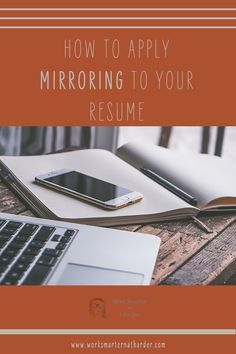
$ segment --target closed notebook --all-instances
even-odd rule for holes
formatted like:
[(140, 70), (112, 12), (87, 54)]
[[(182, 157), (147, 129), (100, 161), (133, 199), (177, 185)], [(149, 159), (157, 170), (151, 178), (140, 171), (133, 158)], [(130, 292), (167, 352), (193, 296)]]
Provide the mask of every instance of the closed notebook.
[[(30, 207), (38, 216), (75, 222), (106, 226), (141, 223), (184, 218), (198, 214), (200, 208), (210, 207), (210, 192), (216, 202), (212, 207), (219, 206), (219, 202), (224, 200), (223, 205), (236, 205), (236, 189), (233, 183), (236, 173), (232, 166), (226, 166), (221, 159), (208, 156), (190, 155), (188, 158), (194, 166), (199, 163), (200, 170), (205, 169), (199, 176), (190, 168), (188, 173), (183, 173), (183, 183), (179, 171), (189, 163), (179, 165), (183, 158), (177, 153), (153, 145), (127, 144), (117, 150), (117, 156), (105, 150), (95, 149), (83, 150), (42, 156), (0, 157), (0, 173), (2, 177), (11, 187)], [(142, 201), (114, 211), (102, 209), (96, 206), (38, 185), (34, 183), (35, 176), (59, 169), (71, 169), (142, 193), (144, 197)], [(139, 167), (151, 168), (162, 175), (194, 195), (199, 201), (197, 207), (193, 207), (140, 172)], [(224, 183), (220, 183), (224, 177), (222, 165), (228, 170), (224, 173), (228, 177), (227, 187), (223, 190)], [(216, 179), (217, 172), (222, 174)], [(212, 187), (214, 180), (217, 187)], [(211, 185), (212, 190), (208, 192)], [(180, 160), (178, 165), (178, 155)], [(207, 180), (207, 185), (203, 183)]]

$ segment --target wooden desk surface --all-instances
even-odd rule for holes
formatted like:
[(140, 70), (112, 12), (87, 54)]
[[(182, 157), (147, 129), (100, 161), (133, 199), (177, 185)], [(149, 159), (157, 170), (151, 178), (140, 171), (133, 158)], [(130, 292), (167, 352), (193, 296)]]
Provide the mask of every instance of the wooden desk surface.
[[(234, 284), (236, 284), (236, 213), (214, 216), (205, 216), (200, 219), (215, 232), (208, 234), (198, 228), (191, 220), (167, 222), (160, 222), (155, 224), (128, 226), (119, 228), (135, 232), (148, 233), (159, 236), (162, 241), (156, 265), (153, 276), (153, 284), (180, 285)], [(0, 212), (4, 212), (16, 214), (33, 215), (21, 201), (8, 189), (4, 183), (0, 181)]]

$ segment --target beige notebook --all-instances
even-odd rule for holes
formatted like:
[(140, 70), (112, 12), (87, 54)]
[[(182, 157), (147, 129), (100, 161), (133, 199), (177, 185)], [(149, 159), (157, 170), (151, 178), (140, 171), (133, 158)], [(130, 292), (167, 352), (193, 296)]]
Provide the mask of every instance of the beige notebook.
[[(151, 222), (176, 219), (197, 215), (200, 210), (213, 209), (221, 207), (236, 207), (236, 168), (219, 157), (197, 154), (180, 153), (149, 144), (140, 144), (128, 143), (117, 150), (117, 156), (105, 150), (94, 149), (39, 156), (13, 157), (0, 157), (0, 173), (3, 178), (26, 202), (35, 213), (40, 216), (76, 222), (107, 226)], [(71, 197), (35, 184), (34, 182), (35, 176), (59, 169), (72, 169), (123, 187), (140, 192), (144, 195), (144, 199), (137, 203), (114, 211), (106, 210)], [(193, 207), (171, 192), (140, 172), (141, 167), (149, 168), (196, 198), (198, 202), (197, 207)]]
[[(144, 175), (137, 169), (110, 152), (105, 150), (91, 149), (42, 156), (4, 157), (0, 157), (0, 173), (3, 178), (30, 207), (38, 216), (83, 223), (107, 226), (151, 222), (162, 220), (176, 219), (198, 214), (198, 209), (191, 206), (181, 199), (156, 183)], [(115, 184), (137, 191), (142, 193), (144, 197), (142, 201), (114, 211), (105, 210), (74, 198), (57, 192), (35, 184), (34, 182), (35, 176), (59, 169), (72, 169), (106, 181)]]
[(147, 168), (174, 184), (197, 199), (197, 207), (201, 210), (206, 210), (218, 208), (232, 208), (236, 207), (236, 163), (235, 165), (220, 157), (204, 154), (182, 152), (177, 152), (172, 150), (149, 144), (144, 144), (128, 143), (121, 147), (117, 152), (118, 156), (139, 170), (142, 167)]

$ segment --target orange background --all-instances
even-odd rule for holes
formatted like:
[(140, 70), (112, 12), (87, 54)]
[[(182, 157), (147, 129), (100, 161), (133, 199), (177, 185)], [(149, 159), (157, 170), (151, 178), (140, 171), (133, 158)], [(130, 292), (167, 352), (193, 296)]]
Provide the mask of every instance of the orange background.
[[(96, 30), (62, 29), (0, 29), (1, 52), (0, 81), (1, 98), (0, 125), (41, 125), (45, 124), (60, 125), (223, 125), (234, 125), (236, 113), (235, 103), (236, 61), (235, 41), (236, 37), (236, 29), (142, 29), (116, 30), (100, 29)], [(124, 88), (121, 92), (115, 89), (111, 91), (94, 91), (86, 90), (66, 91), (60, 90), (40, 91), (39, 71), (50, 70), (95, 70), (123, 70), (126, 79)], [(115, 121), (89, 121), (89, 101), (121, 102), (132, 101), (144, 101), (143, 121), (133, 120), (119, 122)], [(170, 39), (170, 46), (167, 59), (136, 59), (128, 60), (125, 49), (130, 40), (139, 38), (155, 40)], [(192, 70), (194, 91), (155, 90), (155, 70)], [(64, 39), (96, 39), (95, 60), (64, 59)], [(14, 20), (7, 22), (0, 19), (0, 25), (99, 25), (113, 25), (117, 23), (113, 21), (37, 21), (24, 21)], [(226, 21), (221, 20), (201, 21), (141, 21), (135, 20), (132, 25), (209, 25), (236, 25), (236, 20)], [(177, 1), (120, 1), (99, 1), (100, 6), (126, 7), (130, 6), (141, 7), (177, 6)], [(146, 70), (150, 76), (148, 90), (132, 90), (128, 74), (130, 70)], [(103, 38), (119, 39), (121, 44), (121, 55), (119, 59), (103, 59)], [(79, 7), (98, 6), (98, 1), (56, 1), (34, 1), (34, 7), (53, 6)], [(1, 16), (78, 16), (84, 14), (88, 16), (98, 16), (99, 13), (53, 12), (41, 12), (1, 13)], [(235, 16), (235, 12), (206, 12), (166, 12), (165, 16), (209, 16)], [(191, 6), (232, 7), (236, 3), (232, 1), (193, 1)], [(115, 13), (120, 16), (127, 16), (133, 14), (137, 16), (163, 15), (163, 13), (140, 12), (122, 13)], [(1, 1), (1, 6), (19, 6), (19, 1)], [(189, 6), (189, 1), (179, 1), (178, 6)], [(31, 1), (22, 1), (22, 6), (33, 6)], [(106, 12), (99, 15), (114, 16), (114, 12)], [(117, 22), (121, 25), (132, 23), (128, 20)]]
[[(46, 287), (1, 287), (1, 309), (0, 328), (12, 328), (74, 329), (103, 328), (110, 329), (114, 328), (181, 329), (235, 329), (235, 303), (236, 287), (216, 287), (212, 286), (204, 287), (167, 287), (163, 286), (153, 287), (65, 287), (50, 286)], [(218, 353), (233, 353), (235, 348), (235, 336), (225, 335), (218, 336), (208, 335), (194, 336), (188, 335), (176, 336), (156, 335), (134, 336), (130, 335), (108, 336), (77, 335), (51, 336), (21, 336), (0, 336), (1, 351), (4, 347), (4, 353), (41, 353), (49, 350), (58, 353), (65, 353), (74, 352), (70, 348), (70, 342), (97, 341), (126, 341), (135, 339), (137, 341), (145, 340), (150, 341), (166, 342), (166, 349), (158, 349), (165, 353), (197, 353), (201, 352)], [(101, 297), (105, 300), (107, 318), (94, 318), (89, 315), (89, 300), (95, 297)], [(134, 312), (139, 313), (139, 318), (123, 318), (119, 316), (120, 311), (128, 309), (126, 305), (114, 305), (113, 300), (145, 300), (147, 305), (132, 305)], [(112, 351), (106, 350), (83, 350), (83, 352), (99, 353), (103, 352), (107, 353)], [(128, 352), (145, 352), (129, 349)], [(116, 352), (127, 353), (124, 349)]]
[[(77, 30), (14, 30), (0, 29), (1, 52), (0, 57), (0, 125), (90, 125), (88, 118), (88, 103), (90, 99), (103, 100), (124, 100), (128, 99), (145, 101), (145, 119), (143, 123), (122, 121), (122, 125), (235, 125), (235, 95), (236, 57), (235, 44), (236, 30), (118, 30), (114, 31), (100, 30), (81, 31)], [(159, 287), (0, 287), (1, 310), (0, 321), (0, 329), (15, 328), (133, 328), (176, 329), (180, 328), (225, 329), (236, 328), (235, 313), (235, 287)], [(77, 69), (81, 67), (97, 70), (120, 67), (124, 70), (139, 69), (150, 71), (151, 67), (156, 65), (155, 60), (130, 61), (123, 55), (119, 62), (96, 57), (96, 61), (79, 63), (74, 60), (68, 62), (63, 59), (63, 43), (65, 38), (96, 38), (98, 43), (107, 36), (111, 38), (119, 38), (124, 45), (128, 40), (136, 38), (169, 39), (172, 44), (168, 60), (158, 62), (158, 66), (165, 68), (192, 70), (194, 74), (195, 90), (191, 92), (156, 92), (152, 89), (142, 92), (132, 92), (128, 86), (124, 93), (110, 92), (81, 93), (65, 92), (40, 92), (38, 75), (41, 68)], [(100, 340), (117, 340), (140, 339), (166, 341), (167, 347), (162, 353), (234, 353), (236, 336), (104, 336)], [(0, 336), (0, 351), (6, 353), (41, 353), (45, 352), (70, 353), (69, 341), (97, 340), (98, 336)], [(99, 1), (99, 6), (116, 7), (159, 7), (175, 6), (198, 7), (235, 7), (235, 1), (191, 1), (191, 6), (189, 1), (128, 1)], [(33, 7), (55, 6), (59, 7), (98, 6), (98, 1), (55, 1), (22, 1), (0, 0), (1, 7)], [(126, 308), (122, 305), (112, 305), (113, 299), (147, 299), (147, 305), (133, 306), (139, 314), (139, 318), (121, 318), (118, 313)], [(106, 301), (107, 318), (98, 320), (90, 317), (88, 309), (89, 300), (94, 297), (101, 297)], [(104, 122), (93, 122), (92, 125), (108, 125)], [(7, 16), (20, 15), (12, 12), (3, 14)], [(12, 21), (7, 24), (22, 24), (22, 22)], [(211, 21), (211, 25), (219, 25), (219, 21)], [(223, 14), (212, 11), (215, 16)], [(129, 353), (142, 351), (127, 350)], [(0, 25), (6, 25), (6, 22), (0, 21)], [(223, 12), (224, 16), (233, 14)], [(168, 11), (168, 15), (177, 15)], [(94, 354), (102, 351), (93, 350)], [(185, 20), (184, 24), (192, 24)], [(170, 25), (174, 21), (165, 23)], [(46, 13), (37, 13), (42, 16)], [(28, 25), (34, 23), (27, 21)]]
[[(13, 316), (9, 316), (9, 306), (1, 306), (0, 328), (76, 328), (127, 328), (182, 329), (186, 328), (197, 329), (229, 329), (235, 328), (236, 323), (235, 314), (235, 304), (236, 287), (232, 286), (222, 287), (209, 286), (205, 287), (191, 286), (176, 286), (172, 287), (164, 286), (146, 286), (142, 287), (132, 286), (99, 286), (80, 287), (76, 286), (38, 286), (24, 286), (20, 287), (1, 287), (1, 304), (11, 303), (10, 310)], [(95, 297), (103, 298), (106, 304), (107, 318), (99, 320), (92, 318), (89, 314), (89, 301)], [(120, 311), (127, 310), (127, 306), (113, 304), (113, 300), (136, 300), (140, 299), (146, 300), (146, 304), (132, 305), (134, 312), (139, 312), (139, 317), (125, 319), (119, 316)]]
[[(42, 336), (36, 336), (5, 336), (1, 337), (1, 347), (6, 354), (20, 353), (21, 354), (31, 354), (32, 352), (36, 354), (49, 353), (66, 354), (70, 353), (105, 354), (117, 353), (126, 354), (130, 353), (141, 354), (148, 353), (179, 354), (190, 354), (209, 353), (220, 354), (224, 353), (231, 354), (235, 354), (235, 340), (234, 336), (174, 336), (101, 336)], [(100, 341), (109, 342), (134, 340), (139, 341), (144, 340), (152, 342), (158, 341), (166, 342), (166, 349), (145, 350), (129, 349), (124, 350), (98, 349), (84, 350), (70, 349), (70, 342)]]

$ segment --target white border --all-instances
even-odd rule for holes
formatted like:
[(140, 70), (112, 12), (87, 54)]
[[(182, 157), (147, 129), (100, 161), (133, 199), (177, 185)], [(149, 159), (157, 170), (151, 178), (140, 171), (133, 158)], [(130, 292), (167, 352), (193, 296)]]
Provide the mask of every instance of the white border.
[(103, 17), (98, 16), (96, 17), (48, 17), (32, 17), (26, 16), (28, 17), (0, 17), (0, 20), (236, 20), (236, 17), (183, 17), (133, 17), (107, 17), (109, 16)]
[(236, 26), (0, 26), (0, 29), (87, 29), (138, 29), (236, 29)]
[(236, 8), (104, 8), (98, 7), (100, 8), (0, 8), (0, 11), (236, 11)]
[[(108, 11), (114, 12), (119, 11), (168, 11), (175, 11), (179, 12), (184, 11), (222, 11), (236, 11), (236, 8), (144, 8), (104, 8), (98, 7), (100, 8), (0, 8), (0, 12), (9, 12), (15, 11), (19, 12), (30, 11), (36, 12), (41, 11), (78, 11), (85, 12), (95, 11), (99, 12)], [(0, 20), (6, 21), (9, 20), (236, 20), (236, 17), (172, 17), (113, 17), (100, 17), (102, 16), (94, 17), (24, 17), (18, 16), (20, 17), (0, 17)], [(235, 29), (236, 26), (0, 26), (0, 29)]]
[(0, 335), (236, 335), (236, 329), (0, 329)]

